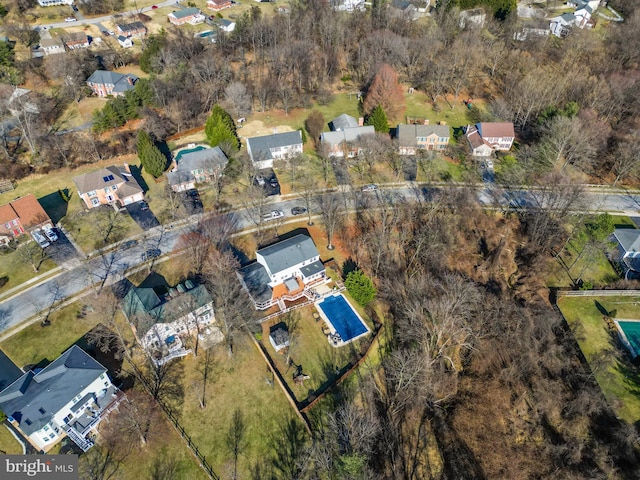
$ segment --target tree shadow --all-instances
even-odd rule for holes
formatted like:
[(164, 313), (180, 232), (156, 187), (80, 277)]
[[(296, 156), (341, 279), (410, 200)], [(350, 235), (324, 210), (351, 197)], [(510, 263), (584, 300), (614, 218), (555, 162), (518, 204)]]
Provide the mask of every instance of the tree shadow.
[(273, 452), (270, 461), (271, 465), (275, 471), (280, 472), (280, 478), (299, 478), (301, 471), (301, 467), (300, 458), (306, 442), (306, 433), (299, 420), (290, 417), (285, 423), (280, 425), (277, 431), (273, 434), (269, 440), (270, 446)]
[(608, 316), (609, 316), (609, 312), (608, 311), (598, 300), (594, 300), (594, 303), (599, 312), (603, 315)]
[(149, 191), (149, 189), (148, 185), (144, 179), (142, 175), (142, 166), (140, 165), (129, 165), (130, 170), (132, 175), (143, 190), (145, 193)]
[[(38, 201), (54, 224), (56, 224), (67, 215), (68, 203), (64, 201), (59, 190), (38, 199)], [(61, 191), (68, 198), (70, 198), (72, 194), (67, 187)]]

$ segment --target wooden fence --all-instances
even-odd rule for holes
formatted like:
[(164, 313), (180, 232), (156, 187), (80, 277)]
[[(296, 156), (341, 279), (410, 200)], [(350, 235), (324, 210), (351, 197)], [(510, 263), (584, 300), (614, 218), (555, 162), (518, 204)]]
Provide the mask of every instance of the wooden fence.
[(188, 136), (199, 132), (203, 130), (204, 130), (204, 126), (198, 126), (200, 127), (195, 127), (190, 129), (179, 132), (171, 136), (167, 137), (166, 141), (174, 141), (186, 136)]
[(594, 296), (636, 296), (640, 297), (640, 290), (566, 290), (557, 290), (557, 297), (564, 296), (583, 296), (587, 297)]

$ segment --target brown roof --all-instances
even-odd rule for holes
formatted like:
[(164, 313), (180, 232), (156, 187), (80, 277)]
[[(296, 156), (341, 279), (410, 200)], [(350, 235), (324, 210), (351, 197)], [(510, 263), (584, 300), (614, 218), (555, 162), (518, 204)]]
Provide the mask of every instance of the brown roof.
[(22, 225), (26, 228), (34, 227), (43, 223), (52, 221), (33, 194), (29, 194), (1, 207), (0, 208), (0, 222), (2, 223), (19, 218)]
[(469, 143), (473, 149), (477, 148), (481, 146), (485, 143), (479, 134), (475, 126), (469, 126), (466, 133), (467, 138)]
[(482, 137), (515, 137), (514, 128), (513, 123), (509, 122), (483, 122), (478, 124), (478, 129), (481, 133)]
[(70, 33), (65, 33), (63, 37), (61, 37), (65, 43), (83, 43), (88, 42), (88, 38), (86, 34), (82, 32), (68, 32)]

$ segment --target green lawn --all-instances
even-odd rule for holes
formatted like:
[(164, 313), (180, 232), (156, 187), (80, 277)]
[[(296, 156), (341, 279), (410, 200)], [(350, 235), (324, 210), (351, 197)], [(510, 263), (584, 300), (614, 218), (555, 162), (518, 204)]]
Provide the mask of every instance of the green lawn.
[(8, 428), (4, 426), (0, 426), (0, 454), (22, 454), (23, 452), (22, 447), (18, 441), (15, 438)]
[(248, 445), (239, 462), (240, 478), (249, 478), (249, 469), (256, 463), (265, 468), (283, 440), (280, 429), (289, 419), (293, 419), (294, 428), (301, 432), (303, 427), (278, 384), (270, 384), (271, 376), (263, 359), (247, 335), (237, 339), (233, 356), (229, 358), (224, 348), (215, 347), (213, 373), (207, 388), (207, 407), (201, 410), (198, 397), (201, 391), (198, 381), (198, 363), (204, 358), (202, 352), (197, 359), (191, 356), (183, 358), (185, 398), (182, 405), (181, 422), (217, 473), (223, 477), (229, 477), (231, 455), (227, 451), (225, 439), (233, 415), (237, 408), (242, 412), (247, 429), (246, 438)]
[(640, 377), (637, 366), (632, 365), (623, 351), (617, 348), (617, 333), (609, 330), (601, 312), (598, 308), (596, 302), (607, 311), (617, 310), (617, 319), (640, 319), (640, 296), (636, 297), (624, 296), (626, 297), (560, 297), (558, 305), (573, 331), (580, 347), (592, 370), (605, 396), (618, 415), (626, 421), (632, 424), (640, 420)]
[(9, 281), (4, 286), (0, 287), (0, 294), (20, 285), (26, 281), (34, 277), (46, 273), (57, 266), (52, 260), (47, 258), (40, 266), (39, 271), (35, 272), (30, 262), (22, 257), (18, 251), (14, 251), (7, 253), (0, 253), (0, 277), (8, 277)]

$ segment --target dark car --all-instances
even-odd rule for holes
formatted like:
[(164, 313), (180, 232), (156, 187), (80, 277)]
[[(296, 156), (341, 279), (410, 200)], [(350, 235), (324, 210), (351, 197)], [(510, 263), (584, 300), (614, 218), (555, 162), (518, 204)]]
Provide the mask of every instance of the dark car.
[(277, 178), (274, 177), (270, 179), (270, 186), (273, 188), (277, 188), (279, 185)]
[(123, 242), (120, 247), (120, 248), (124, 250), (129, 249), (135, 247), (138, 243), (138, 241), (136, 240), (130, 240)]
[(143, 261), (147, 261), (147, 260), (159, 257), (161, 254), (161, 250), (159, 249), (147, 249), (141, 256)]
[(294, 215), (298, 215), (306, 213), (307, 209), (304, 207), (298, 206), (291, 208), (291, 214)]
[(150, 8), (153, 10), (158, 9), (158, 6), (156, 5), (154, 5)]
[(195, 198), (199, 197), (199, 193), (198, 190), (194, 189), (190, 189), (185, 192), (187, 196), (191, 197), (195, 197)]
[(71, 6), (74, 12), (78, 12), (78, 7), (74, 5)]
[(149, 208), (149, 207), (146, 201), (143, 200), (143, 201), (138, 202), (138, 204), (141, 210), (144, 211), (148, 210)]

